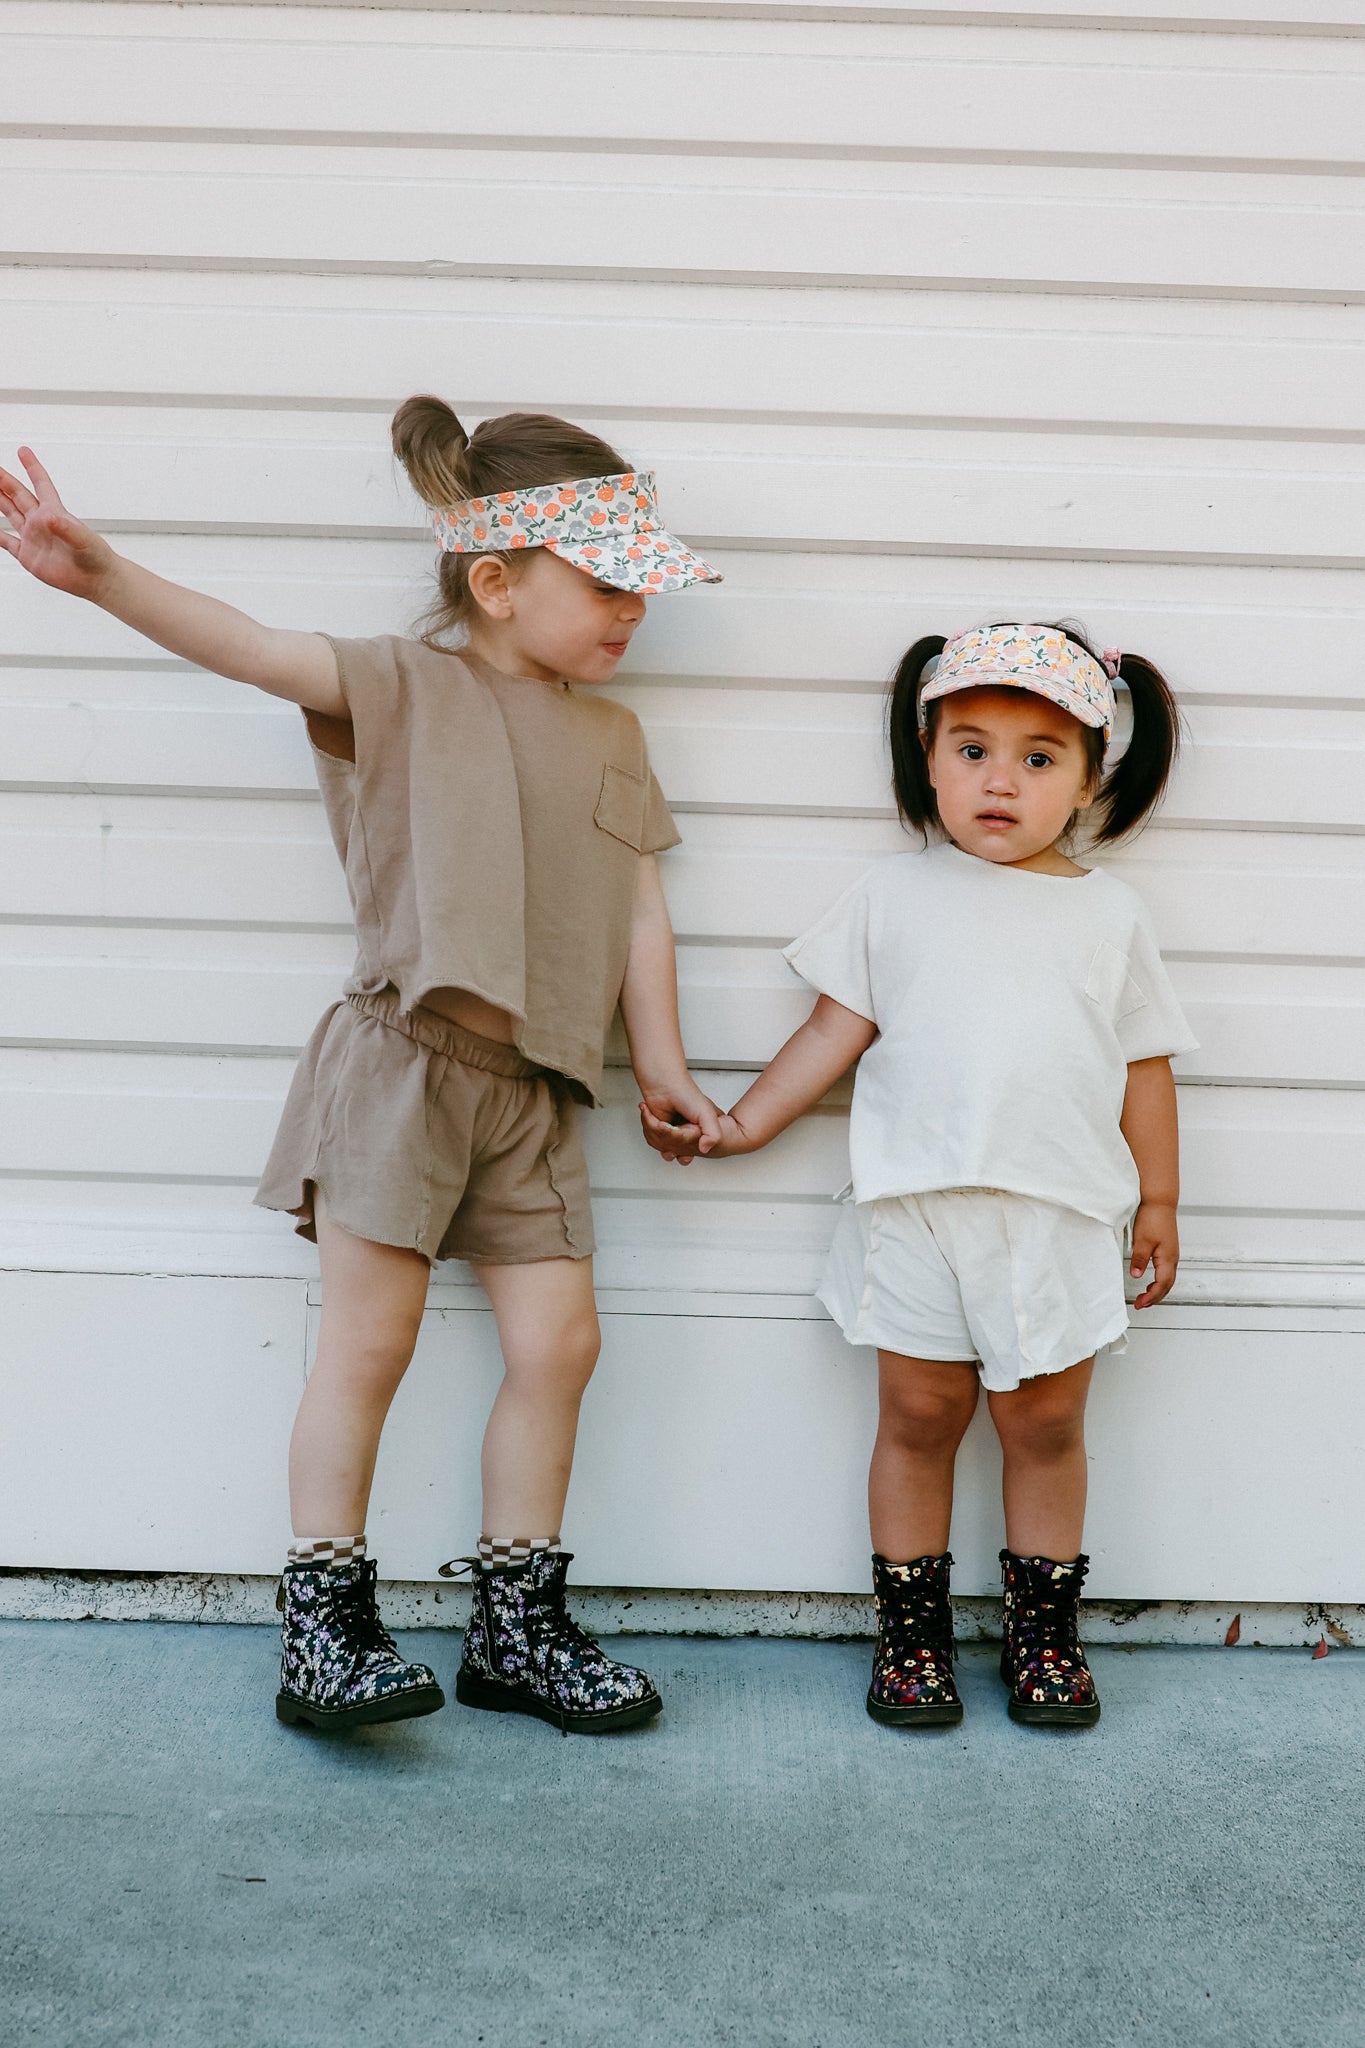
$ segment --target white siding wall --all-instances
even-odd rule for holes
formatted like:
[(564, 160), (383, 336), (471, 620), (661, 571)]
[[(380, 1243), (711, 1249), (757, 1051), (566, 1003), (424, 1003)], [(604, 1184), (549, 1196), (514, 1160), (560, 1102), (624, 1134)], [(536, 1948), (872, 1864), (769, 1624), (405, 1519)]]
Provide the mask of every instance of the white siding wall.
[[(431, 551), (387, 454), (386, 415), (409, 390), (438, 389), (469, 417), (523, 405), (567, 412), (660, 470), (665, 514), (724, 568), (726, 583), (657, 606), (617, 692), (638, 710), (686, 842), (665, 860), (693, 1062), (730, 1101), (808, 1004), (776, 949), (898, 837), (880, 738), (883, 679), (910, 638), (990, 614), (1069, 615), (1163, 663), (1181, 690), (1194, 742), (1162, 819), (1116, 863), (1149, 900), (1203, 1049), (1182, 1064), (1186, 1259), (1178, 1295), (1101, 1378), (1095, 1402), (1094, 1591), (1125, 1597), (1361, 1598), (1359, 1467), (1365, 1452), (1365, 202), (1365, 9), (1355, 0), (1078, 0), (1074, 8), (741, 1), (511, 9), (27, 4), (0, 5), (0, 443), (34, 442), (70, 498), (138, 559), (281, 623), (358, 634), (404, 629), (420, 603)], [(312, 1253), (248, 1203), (296, 1050), (348, 965), (347, 909), (296, 713), (163, 657), (113, 622), (9, 573), (0, 578), (0, 1294), (5, 1333), (4, 1559), (36, 1566), (270, 1571), (285, 1533), (281, 1458), (317, 1306)], [(846, 1167), (842, 1094), (760, 1157), (672, 1177), (638, 1143), (628, 1071), (590, 1126), (608, 1340), (570, 1510), (581, 1578), (614, 1584), (859, 1588), (866, 1572), (861, 1490), (872, 1415), (870, 1360), (851, 1356), (808, 1297)], [(444, 1269), (384, 1455), (376, 1520), (385, 1572), (421, 1578), (474, 1531), (477, 1436), (497, 1366), (488, 1317), (460, 1268)], [(963, 1590), (985, 1589), (999, 1537), (988, 1434), (977, 1427), (956, 1538)]]

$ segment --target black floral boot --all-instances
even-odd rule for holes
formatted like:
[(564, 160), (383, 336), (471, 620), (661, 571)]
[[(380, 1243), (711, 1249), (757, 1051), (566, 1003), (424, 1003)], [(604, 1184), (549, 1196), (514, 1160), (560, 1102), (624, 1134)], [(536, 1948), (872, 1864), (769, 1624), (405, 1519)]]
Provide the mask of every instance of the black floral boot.
[(1101, 1707), (1078, 1633), (1078, 1604), (1089, 1561), (1084, 1554), (1064, 1564), (1039, 1556), (1026, 1558), (1002, 1549), (1000, 1556), (1004, 1581), (1004, 1641), (1000, 1666), (1002, 1680), (1011, 1688), (1008, 1709), (1011, 1718), (1033, 1724), (1063, 1726), (1092, 1726), (1100, 1717)]
[(946, 1553), (896, 1564), (875, 1553), (872, 1560), (878, 1627), (871, 1682), (866, 1699), (867, 1712), (878, 1721), (902, 1727), (936, 1727), (956, 1724), (963, 1719), (963, 1706), (953, 1679), (953, 1627), (949, 1592), (950, 1554)]
[(403, 1661), (392, 1638), (383, 1627), (375, 1605), (376, 1566), (373, 1559), (355, 1559), (341, 1566), (287, 1565), (277, 1603), (284, 1613), (281, 1682), (276, 1704), (277, 1719), (287, 1724), (332, 1730), (423, 1715), (439, 1710), (446, 1702), (431, 1668)]
[(662, 1700), (650, 1679), (639, 1670), (607, 1658), (597, 1643), (569, 1618), (564, 1601), (569, 1552), (534, 1551), (526, 1563), (491, 1569), (471, 1559), (473, 1598), (454, 1695), (464, 1705), (496, 1711), (527, 1713), (559, 1726), (563, 1734), (619, 1731), (649, 1719), (661, 1710)]

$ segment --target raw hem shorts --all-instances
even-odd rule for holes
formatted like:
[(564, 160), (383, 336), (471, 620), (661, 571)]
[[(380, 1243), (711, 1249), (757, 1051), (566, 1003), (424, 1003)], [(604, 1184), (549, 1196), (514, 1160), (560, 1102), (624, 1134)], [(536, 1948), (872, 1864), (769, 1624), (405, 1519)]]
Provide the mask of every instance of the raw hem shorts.
[(849, 1205), (841, 1211), (818, 1296), (848, 1341), (930, 1361), (976, 1360), (983, 1385), (990, 1391), (1014, 1391), (1024, 1379), (1068, 1369), (1106, 1346), (1126, 1350), (1127, 1308), (1123, 1292), (1123, 1238), (1108, 1225), (1058, 1205), (994, 1189), (955, 1189)]
[(323, 1189), (329, 1217), (352, 1234), (374, 1242), (415, 1249), (430, 1261), (454, 1257), (477, 1263), (512, 1264), (591, 1256), (594, 1246), (587, 1171), (567, 1085), (508, 1046), (479, 1036), (419, 1006), (401, 1015), (393, 988), (349, 997), (324, 1014), (300, 1060), (255, 1202), (296, 1216), (298, 1233), (315, 1241), (314, 1192)]

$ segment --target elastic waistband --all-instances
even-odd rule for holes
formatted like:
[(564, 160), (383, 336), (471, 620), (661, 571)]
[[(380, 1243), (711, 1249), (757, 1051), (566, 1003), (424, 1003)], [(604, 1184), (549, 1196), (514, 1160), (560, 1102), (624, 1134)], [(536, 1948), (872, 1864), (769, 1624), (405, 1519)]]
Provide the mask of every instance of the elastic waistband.
[(350, 993), (344, 999), (360, 1013), (401, 1032), (422, 1045), (469, 1067), (513, 1079), (530, 1079), (548, 1074), (544, 1067), (526, 1058), (513, 1046), (483, 1037), (420, 1005), (405, 1013), (399, 1009), (399, 993), (391, 987), (374, 993)]

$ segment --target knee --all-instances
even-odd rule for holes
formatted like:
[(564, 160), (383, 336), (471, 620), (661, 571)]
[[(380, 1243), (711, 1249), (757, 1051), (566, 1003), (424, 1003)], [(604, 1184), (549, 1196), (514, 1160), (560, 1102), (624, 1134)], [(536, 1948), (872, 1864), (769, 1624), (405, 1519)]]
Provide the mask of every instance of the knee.
[(963, 1389), (909, 1385), (883, 1390), (881, 1401), (881, 1424), (907, 1449), (920, 1450), (956, 1449), (966, 1431), (976, 1404), (977, 1385), (974, 1375)]
[(319, 1336), (317, 1367), (323, 1368), (331, 1379), (344, 1381), (359, 1394), (390, 1394), (405, 1372), (414, 1351), (420, 1328), (420, 1318), (375, 1319), (360, 1314), (341, 1324), (324, 1320)]
[(507, 1377), (514, 1384), (534, 1389), (538, 1394), (550, 1393), (577, 1398), (585, 1389), (597, 1364), (601, 1347), (600, 1327), (595, 1313), (576, 1316), (556, 1332), (552, 1341), (541, 1340), (524, 1346), (514, 1342), (504, 1347), (504, 1361)]
[(1038, 1462), (1058, 1461), (1084, 1447), (1084, 1408), (1073, 1403), (1041, 1398), (1020, 1400), (1007, 1396), (1000, 1404), (995, 1417), (998, 1432), (1005, 1454)]

